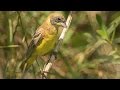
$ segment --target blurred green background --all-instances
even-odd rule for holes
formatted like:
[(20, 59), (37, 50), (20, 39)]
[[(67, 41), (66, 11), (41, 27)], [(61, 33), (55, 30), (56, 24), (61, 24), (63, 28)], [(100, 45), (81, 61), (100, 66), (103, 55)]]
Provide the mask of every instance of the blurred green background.
[[(99, 79), (120, 78), (119, 68), (120, 54), (120, 49), (119, 51), (120, 43), (120, 24), (120, 12), (118, 11), (74, 11), (72, 15), (72, 21), (69, 28), (68, 32), (67, 32), (62, 45), (58, 54), (58, 58), (57, 59), (50, 70), (48, 74), (48, 78), (51, 79), (88, 79), (88, 78)], [(54, 12), (56, 11), (0, 11), (0, 77), (1, 79), (10, 78), (8, 79), (15, 78), (20, 78), (21, 73), (20, 73), (18, 69), (19, 63), (27, 48), (27, 44), (29, 44), (33, 34), (37, 28), (38, 26), (42, 24), (49, 14)], [(39, 60), (33, 64), (33, 65), (23, 78), (40, 78), (40, 69), (42, 69), (45, 63), (48, 56), (43, 57), (44, 60)], [(66, 18), (67, 19), (69, 12), (70, 11), (60, 11)]]

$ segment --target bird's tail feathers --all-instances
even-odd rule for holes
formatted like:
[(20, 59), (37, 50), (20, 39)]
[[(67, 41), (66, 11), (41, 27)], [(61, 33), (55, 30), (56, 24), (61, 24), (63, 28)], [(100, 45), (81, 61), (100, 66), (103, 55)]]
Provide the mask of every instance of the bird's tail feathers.
[(25, 60), (21, 63), (20, 68), (22, 71), (27, 71), (33, 63), (35, 59), (34, 57), (30, 58)]
[(27, 67), (27, 61), (25, 60), (21, 63), (20, 67), (21, 71), (26, 71)]

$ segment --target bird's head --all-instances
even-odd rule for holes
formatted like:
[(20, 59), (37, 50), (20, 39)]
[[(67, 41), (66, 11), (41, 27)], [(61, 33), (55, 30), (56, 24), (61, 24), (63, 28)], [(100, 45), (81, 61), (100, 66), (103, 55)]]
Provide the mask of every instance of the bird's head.
[(66, 21), (64, 17), (61, 13), (52, 13), (50, 16), (50, 23), (56, 27), (60, 27), (61, 26), (65, 28), (68, 27), (66, 25)]

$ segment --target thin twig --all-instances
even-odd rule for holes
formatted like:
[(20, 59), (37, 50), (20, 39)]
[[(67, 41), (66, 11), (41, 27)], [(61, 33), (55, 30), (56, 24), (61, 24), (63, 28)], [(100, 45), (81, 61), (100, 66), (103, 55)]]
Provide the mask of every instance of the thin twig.
[(71, 10), (69, 14), (66, 22), (67, 28), (63, 28), (63, 30), (60, 36), (57, 44), (54, 50), (52, 51), (55, 52), (51, 54), (49, 60), (48, 58), (48, 62), (44, 65), (44, 67), (42, 71), (42, 78), (45, 79), (46, 79), (48, 73), (44, 73), (46, 72), (50, 72), (49, 71), (53, 64), (56, 59), (57, 58), (55, 58), (57, 53), (58, 53), (59, 50), (63, 40), (68, 29), (70, 25), (72, 18), (72, 13), (73, 13)]
[(20, 24), (21, 24), (22, 30), (24, 34), (25, 38), (25, 41), (28, 48), (28, 43), (26, 38), (26, 34), (25, 30), (23, 26), (22, 19), (19, 11), (17, 11), (18, 16)]
[(13, 40), (15, 37), (15, 35), (17, 31), (17, 29), (19, 25), (19, 15), (17, 18), (17, 23), (15, 27), (15, 29), (13, 35)]

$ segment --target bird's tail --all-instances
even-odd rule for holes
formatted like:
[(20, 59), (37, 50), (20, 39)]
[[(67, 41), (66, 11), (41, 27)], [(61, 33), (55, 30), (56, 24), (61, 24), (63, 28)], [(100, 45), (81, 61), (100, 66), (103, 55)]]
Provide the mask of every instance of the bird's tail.
[(24, 71), (27, 65), (26, 61), (23, 61), (20, 66), (21, 71)]
[(25, 60), (21, 63), (20, 68), (22, 71), (27, 71), (33, 63), (36, 58), (35, 57), (31, 57), (31, 58)]

